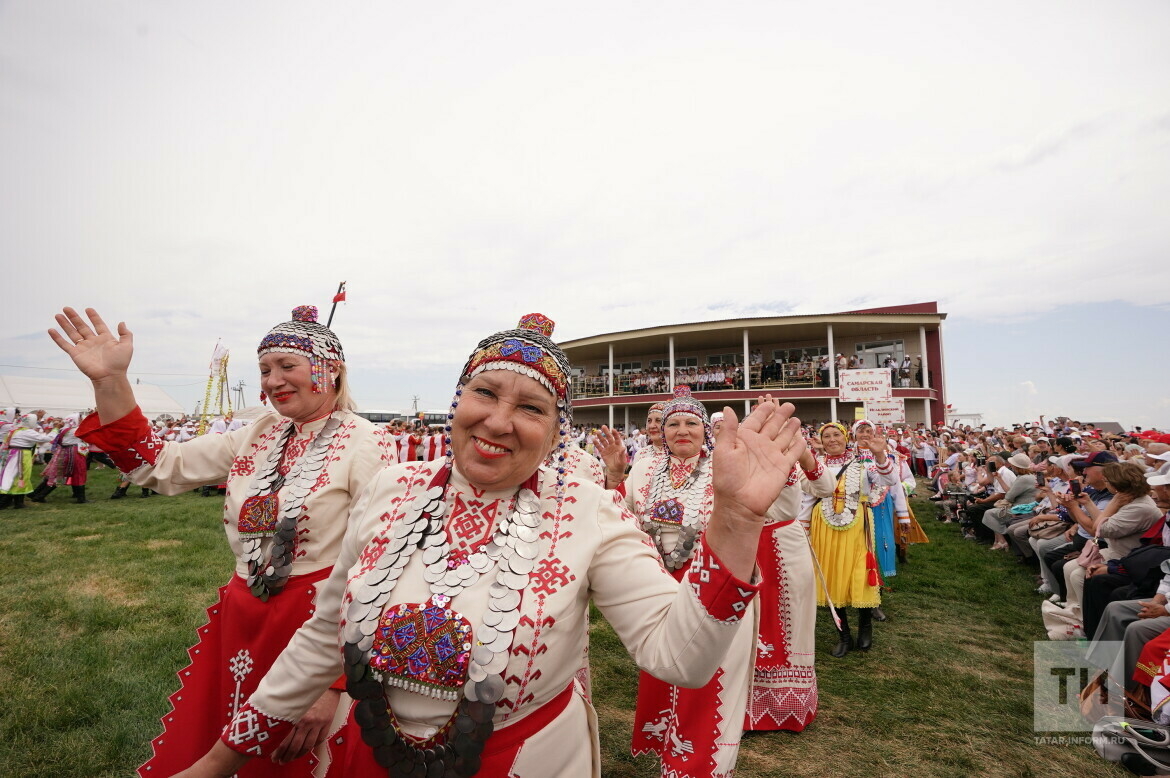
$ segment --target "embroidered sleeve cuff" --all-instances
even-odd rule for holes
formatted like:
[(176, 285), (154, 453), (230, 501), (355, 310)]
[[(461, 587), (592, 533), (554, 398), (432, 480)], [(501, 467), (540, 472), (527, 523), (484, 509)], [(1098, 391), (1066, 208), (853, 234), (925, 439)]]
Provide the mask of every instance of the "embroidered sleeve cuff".
[(814, 460), (815, 464), (813, 469), (804, 471), (805, 475), (809, 481), (816, 481), (823, 475), (824, 471), (823, 463), (819, 460)]
[(107, 453), (121, 472), (129, 473), (144, 465), (154, 465), (165, 443), (157, 436), (138, 406), (125, 416), (102, 426), (97, 413), (91, 414), (84, 419), (76, 432), (77, 436)]
[(894, 458), (887, 455), (886, 462), (884, 465), (880, 465), (875, 461), (872, 465), (878, 473), (885, 475), (893, 472), (894, 466)]
[(687, 572), (687, 579), (696, 597), (709, 616), (718, 621), (728, 623), (737, 622), (745, 612), (759, 589), (759, 585), (742, 582), (730, 573), (714, 553), (700, 544), (697, 548), (697, 554)]
[(292, 722), (272, 717), (257, 709), (248, 702), (243, 705), (224, 730), (221, 739), (228, 747), (237, 752), (252, 757), (267, 757), (282, 743), (294, 726)]

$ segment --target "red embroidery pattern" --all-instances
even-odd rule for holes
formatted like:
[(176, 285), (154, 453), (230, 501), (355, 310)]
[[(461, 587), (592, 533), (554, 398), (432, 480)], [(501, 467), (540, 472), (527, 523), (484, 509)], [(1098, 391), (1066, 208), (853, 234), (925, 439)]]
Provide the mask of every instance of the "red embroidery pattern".
[(522, 678), (512, 674), (504, 679), (506, 684), (515, 684), (518, 688), (516, 700), (503, 699), (500, 704), (514, 712), (521, 706), (532, 702), (534, 695), (526, 692), (527, 684), (538, 679), (542, 674), (540, 670), (533, 671), (535, 657), (548, 651), (547, 645), (541, 641), (542, 632), (546, 629), (552, 628), (555, 623), (555, 618), (544, 616), (544, 597), (538, 601), (538, 606), (535, 619), (523, 615), (518, 624), (533, 631), (532, 647), (522, 644), (516, 645), (512, 653), (516, 655), (523, 654), (529, 658)]
[(564, 526), (573, 520), (573, 515), (567, 512), (567, 506), (576, 501), (569, 498), (569, 493), (580, 485), (579, 481), (567, 479), (565, 485), (566, 499), (559, 504), (555, 515), (545, 511), (542, 516), (542, 522), (546, 527), (551, 521), (551, 529), (542, 529), (541, 542), (548, 541), (548, 550), (530, 575), (528, 588), (524, 594), (522, 606), (528, 604), (530, 597), (537, 597), (535, 621), (522, 616), (520, 623), (532, 629), (532, 638), (526, 643), (521, 643), (518, 636), (514, 642), (511, 652), (515, 657), (523, 653), (528, 657), (522, 677), (511, 676), (505, 683), (516, 685), (515, 700), (531, 699), (527, 692), (527, 684), (539, 676), (539, 670), (535, 670), (535, 656), (547, 651), (547, 646), (542, 640), (542, 630), (552, 627), (554, 620), (543, 616), (545, 599), (560, 587), (575, 579), (574, 575), (568, 573), (568, 567), (556, 556), (558, 540), (562, 537), (568, 537), (572, 533)]
[[(363, 573), (373, 567), (384, 552), (388, 539), (382, 535), (376, 535), (363, 549), (359, 557), (359, 568)], [(384, 513), (380, 518), (383, 524), (387, 523), (390, 518), (390, 513)]]
[(731, 623), (738, 621), (747, 610), (758, 589), (758, 586), (740, 586), (736, 580), (722, 565), (712, 553), (708, 553), (700, 542), (696, 547), (692, 562), (687, 571), (687, 580), (694, 594), (709, 616), (720, 622)]
[(562, 587), (575, 580), (575, 575), (569, 574), (569, 567), (562, 562), (546, 556), (530, 576), (530, 590), (535, 594), (545, 597), (551, 596)]
[(282, 720), (259, 711), (249, 703), (245, 703), (226, 727), (222, 736), (227, 745), (237, 752), (254, 756), (265, 756), (276, 748), (293, 728), (292, 722)]
[(145, 465), (153, 466), (162, 450), (165, 441), (159, 438), (151, 428), (145, 436), (134, 443), (124, 451), (109, 451), (109, 455), (121, 472), (129, 473)]
[(301, 439), (294, 438), (289, 441), (283, 453), (278, 469), (282, 476), (287, 476), (293, 464), (302, 457), (312, 439), (315, 437), (315, 433), (305, 438)]
[(256, 468), (255, 461), (259, 458), (266, 458), (273, 442), (285, 428), (283, 423), (278, 421), (254, 442), (247, 453), (241, 453), (236, 456), (230, 469), (231, 475), (249, 476), (254, 475)]
[(255, 471), (255, 466), (251, 459), (246, 456), (241, 454), (234, 459), (229, 472), (231, 477), (249, 477), (254, 475)]
[(502, 500), (496, 500), (489, 503), (475, 497), (469, 497), (462, 493), (455, 493), (454, 503), (446, 525), (449, 541), (452, 547), (452, 552), (459, 556), (466, 556), (488, 540), (500, 509)]

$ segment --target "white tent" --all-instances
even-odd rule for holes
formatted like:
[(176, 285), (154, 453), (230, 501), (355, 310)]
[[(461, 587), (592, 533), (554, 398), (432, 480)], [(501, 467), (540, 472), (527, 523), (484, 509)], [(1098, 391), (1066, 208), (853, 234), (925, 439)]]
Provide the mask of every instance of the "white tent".
[[(57, 379), (11, 376), (0, 376), (0, 408), (18, 408), (25, 412), (42, 409), (52, 416), (62, 416), (70, 413), (92, 409), (94, 405), (93, 389), (89, 380), (82, 378)], [(170, 396), (160, 387), (149, 384), (132, 384), (136, 400), (147, 418), (152, 419), (162, 414), (167, 414), (177, 417), (185, 413), (182, 405)]]

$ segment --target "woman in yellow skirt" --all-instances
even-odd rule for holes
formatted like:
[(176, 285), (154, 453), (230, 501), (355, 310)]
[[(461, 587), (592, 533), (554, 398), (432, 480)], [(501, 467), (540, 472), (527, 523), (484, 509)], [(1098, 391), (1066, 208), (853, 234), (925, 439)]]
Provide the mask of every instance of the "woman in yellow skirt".
[(872, 645), (872, 610), (880, 605), (880, 576), (874, 549), (874, 526), (868, 500), (869, 492), (898, 485), (898, 473), (893, 458), (889, 456), (885, 436), (880, 434), (871, 435), (864, 443), (872, 454), (872, 462), (863, 463), (850, 445), (848, 429), (835, 421), (822, 426), (818, 432), (822, 446), (821, 463), (836, 479), (834, 494), (814, 504), (809, 531), (813, 549), (824, 575), (825, 587), (818, 591), (818, 605), (830, 605), (836, 612), (839, 642), (831, 652), (834, 657), (843, 657), (855, 646), (845, 609), (851, 606), (858, 609), (859, 632), (856, 648), (867, 651)]

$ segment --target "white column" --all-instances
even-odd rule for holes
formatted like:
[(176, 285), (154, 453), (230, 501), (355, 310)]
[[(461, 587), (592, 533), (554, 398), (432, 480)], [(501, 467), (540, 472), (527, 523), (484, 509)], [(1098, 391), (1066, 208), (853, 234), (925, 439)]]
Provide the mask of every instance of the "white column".
[(928, 429), (931, 426), (930, 421), (930, 402), (929, 398), (923, 398), (924, 420)]
[(922, 380), (923, 388), (930, 388), (926, 334), (925, 326), (921, 324), (919, 328), (920, 340), (920, 346), (922, 358)]
[(624, 405), (624, 420), (623, 435), (628, 433), (630, 426), (629, 409), (629, 405)]
[[(609, 395), (612, 396), (616, 394), (616, 378), (614, 374), (614, 357), (613, 346), (611, 342), (608, 348), (609, 385)], [(612, 405), (611, 407), (610, 425), (612, 426)]]
[(611, 403), (608, 407), (608, 425), (612, 430), (614, 426), (614, 405)]
[[(828, 355), (830, 360), (829, 385), (832, 388), (836, 388), (837, 384), (836, 379), (836, 360), (835, 356), (836, 352), (834, 344), (833, 328), (831, 323), (827, 325), (827, 341)], [(835, 405), (834, 403), (834, 420), (835, 418)]]
[(675, 365), (674, 340), (673, 335), (669, 336), (668, 351), (669, 370), (668, 379), (668, 392), (673, 393), (675, 382), (674, 376), (675, 374)]
[(751, 405), (749, 399), (744, 399), (744, 413), (742, 418), (746, 418), (750, 414), (751, 410)]
[(746, 327), (743, 331), (743, 362), (744, 384), (744, 390), (750, 390), (750, 363), (749, 340), (749, 333)]
[(830, 397), (831, 409), (830, 413), (831, 421), (837, 421), (837, 402), (836, 397)]

